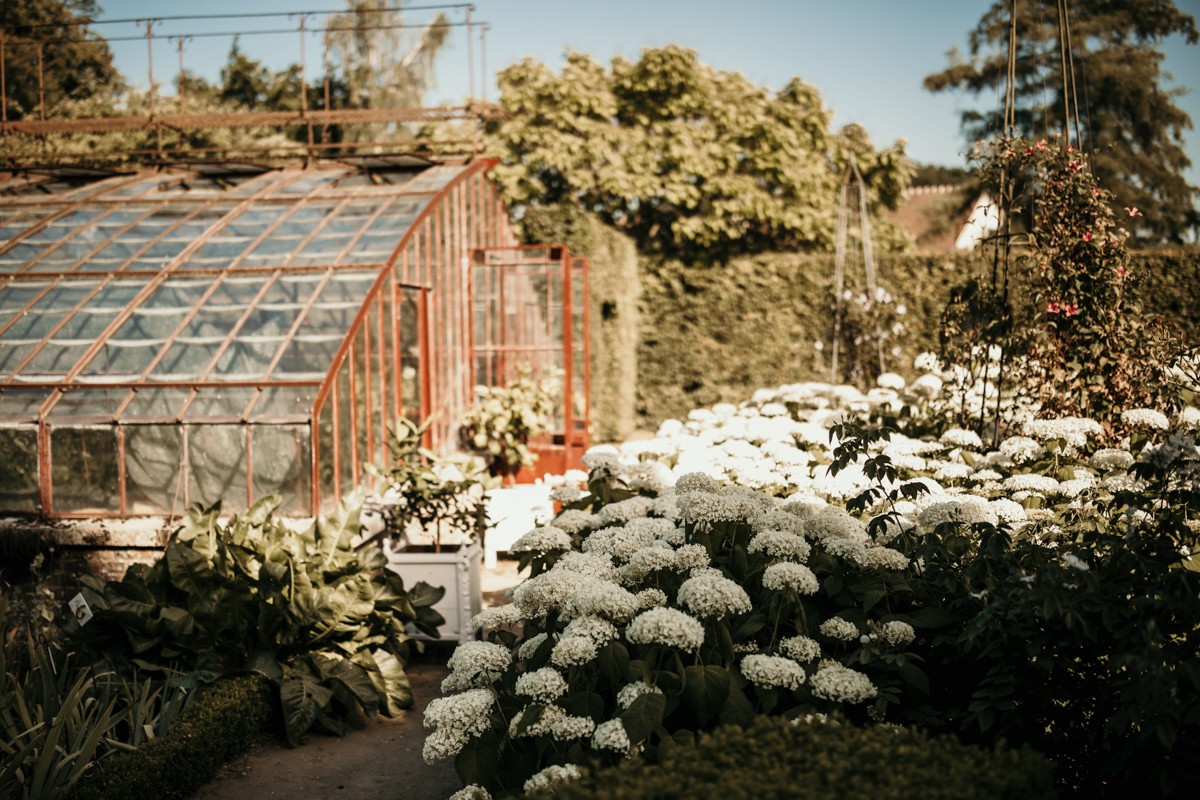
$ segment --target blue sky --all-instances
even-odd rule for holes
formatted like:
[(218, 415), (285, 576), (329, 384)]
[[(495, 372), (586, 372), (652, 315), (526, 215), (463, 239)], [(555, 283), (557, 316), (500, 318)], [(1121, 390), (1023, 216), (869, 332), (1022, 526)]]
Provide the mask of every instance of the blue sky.
[[(820, 89), (837, 127), (853, 121), (864, 125), (877, 145), (906, 138), (911, 156), (920, 162), (961, 165), (966, 147), (959, 130), (959, 112), (997, 102), (997, 98), (972, 98), (955, 93), (935, 95), (922, 89), (922, 77), (947, 65), (947, 53), (955, 44), (965, 51), (967, 34), (990, 4), (988, 0), (762, 0), (715, 2), (708, 0), (603, 0), (475, 0), (472, 19), (489, 23), (486, 64), (490, 73), (528, 55), (557, 68), (567, 47), (585, 52), (606, 64), (615, 54), (635, 59), (643, 48), (675, 43), (696, 49), (704, 62), (721, 69), (738, 71), (754, 82), (777, 90), (795, 75)], [(102, 19), (341, 8), (344, 0), (175, 0), (104, 0)], [(1179, 103), (1200, 126), (1200, 46), (1185, 46), (1177, 36), (1165, 44), (1165, 69), (1175, 77), (1168, 85), (1186, 90)], [(438, 85), (426, 100), (432, 104), (460, 102), (468, 92), (467, 47), (464, 29), (456, 28), (437, 67)], [(243, 36), (242, 51), (276, 68), (299, 59), (299, 37), (295, 35)], [(209, 78), (217, 77), (233, 37), (196, 38), (186, 43), (184, 66)], [(164, 22), (156, 34), (294, 27), (295, 21), (284, 18)], [(147, 52), (145, 42), (113, 42), (118, 66), (132, 83), (146, 85)], [(172, 42), (155, 42), (155, 75), (160, 83), (173, 79), (179, 61)], [(1188, 174), (1192, 184), (1200, 186), (1200, 131), (1185, 132), (1187, 151), (1194, 165)], [(145, 29), (127, 23), (96, 28), (105, 36), (132, 36)], [(308, 46), (309, 75), (317, 73), (321, 46), (315, 38)], [(1200, 19), (1200, 0), (1175, 0), (1180, 9)], [(413, 10), (410, 21), (421, 22), (434, 12)], [(476, 74), (482, 65), (477, 38), (473, 51)], [(462, 9), (447, 11), (450, 21), (464, 21)]]

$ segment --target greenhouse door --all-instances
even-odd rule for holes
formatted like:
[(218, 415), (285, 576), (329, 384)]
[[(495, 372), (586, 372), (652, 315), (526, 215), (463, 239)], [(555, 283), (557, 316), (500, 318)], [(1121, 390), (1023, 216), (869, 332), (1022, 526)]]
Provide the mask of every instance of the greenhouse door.
[(581, 457), (590, 444), (590, 383), (587, 300), (587, 259), (571, 257), (564, 246), (531, 246), (527, 247), (473, 249), (470, 281), (473, 313), (472, 369), (474, 385), (504, 386), (528, 369), (536, 380), (546, 380), (557, 387), (557, 398), (548, 433), (530, 442), (530, 449), (539, 456), (533, 469), (523, 469), (516, 480), (527, 483), (542, 475), (579, 467)]

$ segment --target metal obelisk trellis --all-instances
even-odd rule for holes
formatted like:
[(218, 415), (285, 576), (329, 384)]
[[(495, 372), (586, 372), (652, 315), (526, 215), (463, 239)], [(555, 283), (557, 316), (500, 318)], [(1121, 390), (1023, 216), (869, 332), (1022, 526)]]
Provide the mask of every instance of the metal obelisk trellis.
[[(872, 304), (878, 302), (878, 297), (865, 183), (852, 154), (841, 186), (836, 247), (835, 270), (835, 308), (830, 383), (839, 383), (839, 356), (844, 297), (845, 272), (851, 213), (849, 197), (851, 186), (855, 188), (858, 195), (859, 239), (868, 295)], [(880, 373), (884, 370), (883, 346), (879, 328), (878, 314), (873, 316), (875, 339)]]

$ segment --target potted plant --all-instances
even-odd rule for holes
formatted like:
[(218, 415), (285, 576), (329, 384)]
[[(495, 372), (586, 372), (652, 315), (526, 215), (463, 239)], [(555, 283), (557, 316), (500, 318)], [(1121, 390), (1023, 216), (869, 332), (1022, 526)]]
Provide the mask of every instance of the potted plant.
[(558, 378), (553, 374), (536, 381), (529, 366), (523, 365), (518, 370), (518, 377), (504, 387), (476, 386), (476, 403), (466, 412), (460, 432), (463, 447), (483, 454), (490, 474), (511, 483), (521, 468), (533, 466), (537, 456), (529, 450), (528, 444), (531, 439), (547, 430), (558, 391)]
[(487, 510), (483, 499), (487, 480), (483, 463), (475, 459), (441, 458), (420, 445), (429, 423), (419, 426), (403, 417), (391, 434), (390, 448), (392, 467), (372, 470), (381, 481), (381, 494), (376, 509), (384, 524), (378, 535), (390, 539), (388, 567), (409, 582), (421, 581), (446, 588), (446, 594), (434, 608), (446, 619), (440, 638), (456, 641), (474, 637), (469, 620), (481, 610), (481, 580), (482, 542), (487, 526)]

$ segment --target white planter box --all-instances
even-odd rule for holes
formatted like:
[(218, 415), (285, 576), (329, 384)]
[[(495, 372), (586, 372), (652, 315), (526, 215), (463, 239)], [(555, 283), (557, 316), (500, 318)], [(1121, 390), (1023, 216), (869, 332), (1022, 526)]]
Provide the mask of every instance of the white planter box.
[(410, 634), (414, 638), (429, 641), (453, 641), (462, 642), (476, 638), (476, 632), (471, 625), (471, 620), (482, 609), (481, 568), (483, 548), (476, 542), (465, 546), (444, 546), (440, 553), (411, 548), (388, 553), (388, 568), (401, 576), (407, 590), (420, 581), (445, 588), (445, 596), (433, 607), (447, 620), (439, 630), (441, 638), (436, 640), (415, 631), (410, 627)]

